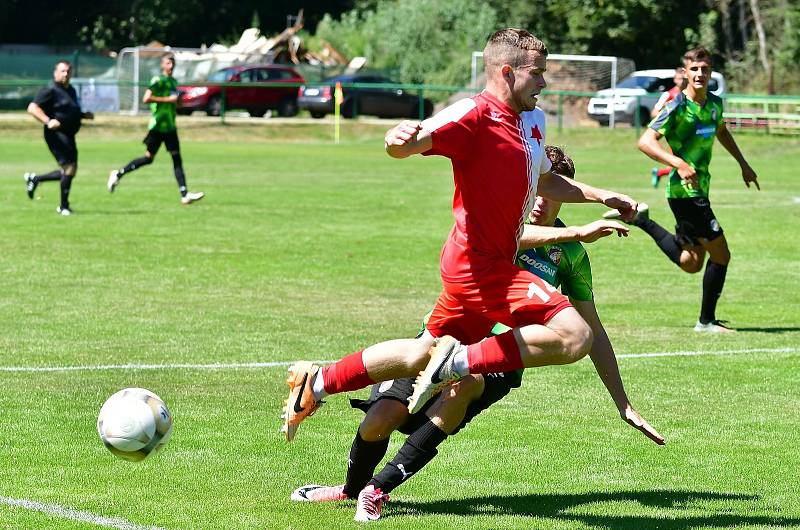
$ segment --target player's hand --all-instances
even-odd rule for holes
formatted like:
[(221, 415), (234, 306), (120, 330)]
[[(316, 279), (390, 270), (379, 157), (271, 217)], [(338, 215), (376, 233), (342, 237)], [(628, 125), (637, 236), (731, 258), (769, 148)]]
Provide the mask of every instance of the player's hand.
[(616, 233), (619, 237), (627, 237), (631, 229), (613, 221), (603, 220), (599, 220), (582, 226), (577, 227), (578, 232), (578, 236), (577, 240), (583, 243), (591, 243), (599, 239)]
[(742, 167), (742, 176), (745, 184), (749, 189), (751, 181), (755, 185), (760, 192), (760, 186), (757, 180), (757, 176), (755, 172), (749, 165), (745, 163)]
[(620, 413), (623, 420), (630, 425), (640, 431), (658, 445), (665, 445), (665, 439), (629, 404)]
[(603, 204), (609, 208), (619, 210), (621, 217), (624, 221), (632, 221), (636, 214), (638, 205), (637, 201), (626, 195), (617, 193), (613, 193), (604, 199)]
[(61, 125), (60, 121), (54, 118), (53, 118), (48, 121), (46, 125), (49, 130), (55, 130), (60, 129)]
[(392, 146), (403, 146), (417, 139), (417, 135), (422, 128), (421, 122), (417, 121), (409, 121), (407, 120), (400, 123), (396, 126), (388, 131), (385, 136), (385, 145), (387, 149)]
[(697, 189), (698, 185), (697, 174), (695, 168), (685, 162), (683, 162), (677, 169), (678, 174), (684, 183), (691, 189)]

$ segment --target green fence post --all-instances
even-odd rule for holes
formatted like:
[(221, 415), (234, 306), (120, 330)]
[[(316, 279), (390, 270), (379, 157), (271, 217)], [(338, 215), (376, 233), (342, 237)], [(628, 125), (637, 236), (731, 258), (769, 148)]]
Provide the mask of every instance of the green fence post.
[(73, 53), (72, 62), (72, 77), (79, 77), (79, 56), (80, 52), (76, 49)]
[(420, 88), (418, 92), (418, 109), (419, 121), (423, 121), (425, 119), (424, 112), (424, 89)]
[(563, 128), (563, 94), (559, 92), (558, 99), (558, 131), (561, 132)]
[(641, 118), (640, 114), (641, 100), (641, 96), (636, 95), (636, 106), (634, 115), (635, 129), (635, 133), (637, 137), (640, 135), (641, 127)]
[(225, 122), (226, 97), (226, 88), (223, 84), (221, 92), (221, 102), (220, 111), (221, 123), (224, 124)]

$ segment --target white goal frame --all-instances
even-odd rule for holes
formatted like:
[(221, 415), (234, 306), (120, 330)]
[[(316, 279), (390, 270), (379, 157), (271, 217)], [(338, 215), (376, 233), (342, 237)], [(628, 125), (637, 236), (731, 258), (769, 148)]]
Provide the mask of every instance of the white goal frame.
[[(615, 94), (617, 81), (618, 65), (618, 57), (612, 56), (598, 56), (567, 54), (548, 54), (547, 59), (598, 62), (606, 62), (611, 64), (611, 86), (609, 87)], [(471, 59), (471, 77), (470, 88), (477, 88), (478, 68), (478, 60), (483, 57), (483, 51), (473, 51)], [(611, 112), (609, 119), (609, 127), (614, 129), (615, 121), (614, 112)]]

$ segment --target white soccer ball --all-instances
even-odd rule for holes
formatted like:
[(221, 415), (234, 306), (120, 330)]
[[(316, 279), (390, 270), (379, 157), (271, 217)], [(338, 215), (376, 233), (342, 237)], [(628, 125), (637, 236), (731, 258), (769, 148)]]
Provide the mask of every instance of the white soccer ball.
[(159, 450), (168, 440), (171, 434), (173, 421), (172, 416), (164, 402), (155, 394), (143, 388), (126, 388), (110, 396), (100, 410), (97, 422), (97, 430), (104, 445), (117, 457), (131, 461), (140, 461)]

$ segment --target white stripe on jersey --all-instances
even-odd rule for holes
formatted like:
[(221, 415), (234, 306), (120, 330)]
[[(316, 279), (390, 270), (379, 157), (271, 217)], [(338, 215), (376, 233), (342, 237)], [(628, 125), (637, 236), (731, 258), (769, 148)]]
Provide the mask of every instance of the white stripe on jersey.
[[(539, 174), (550, 170), (551, 164), (544, 151), (545, 143), (545, 115), (541, 109), (537, 108), (532, 111), (523, 112), (519, 117), (518, 125), (521, 141), (526, 153), (528, 180), (528, 189), (517, 233), (517, 253), (519, 249), (519, 241), (524, 229), (524, 224), (533, 207), (538, 189)], [(534, 145), (526, 134), (535, 127), (539, 128), (542, 139)]]
[(466, 98), (460, 100), (444, 109), (433, 116), (423, 121), (421, 126), (427, 131), (432, 132), (449, 123), (457, 122), (470, 111), (476, 108), (476, 104), (474, 100), (470, 98)]

